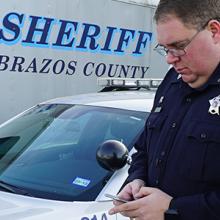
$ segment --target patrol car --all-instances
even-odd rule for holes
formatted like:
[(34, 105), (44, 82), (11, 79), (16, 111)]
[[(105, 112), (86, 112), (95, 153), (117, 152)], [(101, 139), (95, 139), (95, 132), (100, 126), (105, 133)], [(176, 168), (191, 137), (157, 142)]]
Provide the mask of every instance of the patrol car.
[(161, 80), (116, 79), (112, 78), (99, 80), (104, 87), (102, 92), (59, 98), (36, 105), (4, 123), (0, 127), (0, 219), (9, 220), (18, 220), (22, 219), (33, 220), (51, 219), (56, 220), (117, 220), (128, 219), (120, 215), (109, 216), (108, 211), (113, 205), (111, 199), (107, 198), (105, 194), (117, 194), (127, 177), (128, 163), (120, 169), (112, 168), (103, 169), (102, 159), (96, 155), (105, 143), (111, 140), (122, 143), (128, 147), (128, 159), (133, 151), (133, 145), (144, 128), (145, 121), (152, 107), (155, 91), (152, 87), (156, 88)]

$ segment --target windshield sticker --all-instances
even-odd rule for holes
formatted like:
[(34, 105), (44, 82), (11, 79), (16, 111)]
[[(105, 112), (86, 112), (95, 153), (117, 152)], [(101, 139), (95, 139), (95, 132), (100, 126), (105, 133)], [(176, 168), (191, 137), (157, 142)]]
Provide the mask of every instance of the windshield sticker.
[(91, 181), (90, 180), (78, 177), (76, 177), (74, 181), (71, 183), (73, 184), (81, 186), (86, 187), (90, 184)]

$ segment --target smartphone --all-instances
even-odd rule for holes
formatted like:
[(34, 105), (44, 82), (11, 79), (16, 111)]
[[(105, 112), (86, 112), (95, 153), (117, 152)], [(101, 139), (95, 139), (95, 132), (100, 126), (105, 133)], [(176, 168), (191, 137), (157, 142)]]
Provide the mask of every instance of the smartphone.
[(122, 199), (117, 196), (118, 195), (105, 194), (105, 196), (114, 200), (117, 201), (124, 203), (129, 202), (128, 200)]

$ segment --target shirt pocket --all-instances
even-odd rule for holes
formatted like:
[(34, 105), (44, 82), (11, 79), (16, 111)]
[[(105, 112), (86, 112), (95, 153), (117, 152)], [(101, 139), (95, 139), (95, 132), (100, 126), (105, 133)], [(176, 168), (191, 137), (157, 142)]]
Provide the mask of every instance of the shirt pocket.
[(149, 162), (152, 161), (153, 158), (156, 153), (156, 147), (158, 142), (160, 138), (161, 131), (165, 122), (167, 118), (167, 116), (160, 113), (151, 113), (151, 114), (148, 119), (147, 124), (147, 137), (146, 141), (147, 143), (147, 147)]
[(159, 131), (162, 127), (163, 123), (164, 125), (165, 120), (167, 117), (166, 115), (159, 113), (151, 113), (149, 117), (148, 118), (147, 124), (148, 130), (154, 130)]
[(220, 181), (220, 123), (213, 122), (201, 121), (193, 120), (189, 125), (187, 132), (187, 140), (184, 153), (185, 162), (186, 168), (187, 166), (186, 173), (187, 177), (195, 180), (202, 181)]

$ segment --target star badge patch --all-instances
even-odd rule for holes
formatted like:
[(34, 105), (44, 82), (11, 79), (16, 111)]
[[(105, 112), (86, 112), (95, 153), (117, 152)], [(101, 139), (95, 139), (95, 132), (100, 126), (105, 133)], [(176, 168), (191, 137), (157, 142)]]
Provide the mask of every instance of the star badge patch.
[(217, 96), (213, 98), (214, 99), (209, 100), (210, 105), (208, 113), (209, 112), (211, 114), (216, 114), (220, 115), (220, 110), (219, 112), (220, 108), (220, 95)]

